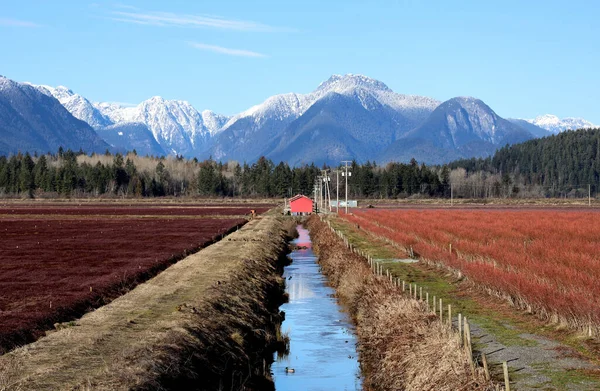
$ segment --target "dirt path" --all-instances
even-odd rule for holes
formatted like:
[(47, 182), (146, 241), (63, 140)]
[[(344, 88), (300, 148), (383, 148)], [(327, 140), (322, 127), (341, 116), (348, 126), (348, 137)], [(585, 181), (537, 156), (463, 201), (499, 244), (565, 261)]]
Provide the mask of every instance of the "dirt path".
[[(517, 334), (517, 337), (523, 340), (524, 344), (506, 345), (486, 328), (473, 321), (471, 330), (478, 351), (485, 353), (492, 363), (508, 362), (510, 376), (517, 390), (562, 390), (583, 391), (600, 389), (600, 382), (590, 377), (586, 376), (585, 371), (597, 368), (594, 364), (577, 356), (573, 349), (563, 344), (540, 335), (525, 333)], [(495, 374), (500, 377), (501, 368), (497, 365), (493, 368)], [(511, 324), (507, 323), (506, 328), (512, 328)]]
[(407, 263), (394, 261), (399, 258), (407, 258), (405, 254), (397, 248), (341, 220), (333, 219), (332, 223), (335, 228), (343, 231), (353, 245), (365, 251), (375, 258), (380, 259), (385, 268), (392, 270), (394, 276), (411, 283), (416, 283), (432, 295), (443, 298), (445, 304), (452, 304), (453, 312), (467, 315), (470, 321), (476, 354), (484, 352), (492, 364), (491, 371), (497, 378), (501, 378), (501, 362), (508, 361), (512, 388), (519, 391), (538, 390), (556, 390), (591, 391), (600, 389), (600, 359), (592, 341), (543, 323), (530, 315), (522, 314), (498, 299), (490, 297), (473, 288), (466, 281), (458, 280), (441, 270), (419, 263)]
[[(273, 269), (285, 243), (280, 222), (271, 216), (253, 221), (221, 241), (179, 262), (127, 294), (71, 323), (62, 325), (60, 329), (33, 343), (0, 357), (0, 390), (51, 390), (156, 388), (163, 379), (176, 379), (186, 368), (187, 361), (194, 360), (200, 362), (211, 358), (195, 357), (199, 353), (190, 348), (216, 349), (224, 356), (231, 347), (232, 354), (245, 355), (242, 349), (252, 338), (246, 336), (247, 328), (258, 327), (258, 310), (265, 295), (266, 286), (278, 283), (266, 272)], [(257, 275), (243, 274), (251, 269), (256, 270)], [(246, 298), (245, 291), (255, 296)]]

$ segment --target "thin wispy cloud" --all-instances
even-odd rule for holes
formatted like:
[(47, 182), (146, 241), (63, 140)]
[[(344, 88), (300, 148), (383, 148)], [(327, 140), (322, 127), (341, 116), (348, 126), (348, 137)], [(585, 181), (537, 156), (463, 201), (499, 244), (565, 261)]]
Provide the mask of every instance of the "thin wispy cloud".
[(41, 27), (42, 26), (38, 24), (33, 22), (14, 19), (4, 18), (0, 18), (0, 26), (14, 27), (18, 27), (33, 28)]
[(121, 3), (117, 3), (113, 5), (117, 8), (118, 8), (130, 10), (134, 10), (135, 11), (140, 10), (137, 7)]
[(222, 54), (233, 56), (263, 58), (268, 57), (261, 53), (256, 52), (247, 50), (239, 49), (235, 49), (201, 43), (193, 42), (189, 42), (189, 45), (197, 49)]
[(219, 16), (200, 14), (196, 15), (192, 14), (182, 14), (167, 12), (156, 12), (125, 10), (116, 10), (111, 12), (109, 19), (120, 22), (144, 25), (167, 27), (200, 28), (200, 27), (239, 31), (271, 32), (292, 31), (291, 29), (276, 27), (252, 21), (229, 19)]

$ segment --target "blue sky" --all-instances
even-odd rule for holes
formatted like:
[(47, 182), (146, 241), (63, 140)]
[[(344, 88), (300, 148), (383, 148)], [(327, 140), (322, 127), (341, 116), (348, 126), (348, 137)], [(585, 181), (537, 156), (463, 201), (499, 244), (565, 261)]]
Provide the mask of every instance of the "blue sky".
[(65, 85), (92, 100), (137, 103), (154, 95), (190, 101), (198, 110), (209, 109), (231, 115), (261, 102), (271, 95), (288, 92), (308, 93), (332, 74), (359, 73), (381, 80), (396, 92), (429, 96), (442, 100), (465, 95), (481, 98), (501, 116), (526, 118), (547, 113), (563, 116), (580, 116), (600, 125), (600, 22), (600, 1), (436, 1), (432, 0), (374, 1), (281, 1), (71, 1), (22, 0), (3, 2), (0, 12), (0, 74), (16, 80), (51, 85)]

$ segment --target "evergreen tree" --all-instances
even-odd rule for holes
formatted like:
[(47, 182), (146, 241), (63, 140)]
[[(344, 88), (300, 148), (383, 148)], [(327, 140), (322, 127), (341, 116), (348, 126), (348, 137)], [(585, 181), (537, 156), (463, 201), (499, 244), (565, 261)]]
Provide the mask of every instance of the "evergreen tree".
[(214, 162), (215, 161), (209, 160), (200, 165), (198, 176), (198, 193), (201, 195), (215, 195), (219, 186), (219, 180)]
[(21, 193), (31, 198), (33, 194), (35, 187), (33, 171), (35, 164), (32, 159), (28, 152), (22, 159), (19, 175), (19, 189)]

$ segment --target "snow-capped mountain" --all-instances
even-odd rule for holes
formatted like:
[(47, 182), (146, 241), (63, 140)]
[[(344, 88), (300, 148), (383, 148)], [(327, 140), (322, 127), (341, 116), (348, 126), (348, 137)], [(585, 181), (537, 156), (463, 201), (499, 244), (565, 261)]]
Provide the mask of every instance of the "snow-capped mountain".
[(74, 117), (58, 100), (51, 95), (44, 94), (37, 88), (29, 84), (16, 82), (7, 78), (0, 76), (0, 154), (5, 155), (20, 152), (40, 153), (55, 152), (61, 147), (76, 150), (82, 149), (88, 152), (102, 152), (110, 148), (87, 123)]
[(507, 137), (523, 133), (522, 129), (500, 117), (487, 105), (479, 99), (471, 97), (456, 97), (445, 102), (438, 107), (425, 123), (409, 133), (406, 137), (411, 137), (415, 135), (431, 137), (440, 145), (446, 147), (460, 147), (474, 140), (487, 142), (496, 145), (507, 143)]
[(365, 96), (360, 99), (353, 96), (343, 95), (336, 92), (330, 92), (315, 102), (304, 114), (294, 121), (280, 134), (273, 141), (273, 148), (266, 156), (275, 161), (286, 161), (293, 165), (312, 164), (334, 164), (349, 157), (361, 161), (377, 159), (382, 151), (400, 135), (404, 125), (408, 122), (398, 112), (383, 104), (372, 97)]
[(585, 128), (594, 128), (599, 127), (582, 118), (567, 117), (562, 119), (554, 115), (546, 114), (537, 117), (533, 119), (525, 119), (526, 121), (549, 131), (550, 132), (555, 134), (569, 129), (573, 130)]
[(86, 122), (92, 127), (97, 128), (107, 126), (113, 123), (97, 109), (92, 103), (82, 96), (63, 86), (53, 87), (45, 85), (36, 85), (30, 84), (41, 92), (49, 96), (56, 98), (72, 115), (81, 120)]
[[(338, 95), (357, 103), (367, 112), (386, 112), (385, 117), (395, 123), (394, 133), (401, 133), (409, 130), (427, 117), (440, 102), (427, 97), (397, 94), (380, 81), (361, 75), (348, 74), (346, 75), (334, 75), (320, 85), (312, 92), (308, 94), (287, 93), (271, 97), (262, 103), (232, 117), (224, 126), (209, 153), (217, 159), (226, 160), (230, 159), (252, 161), (263, 155), (269, 155), (275, 148), (284, 149), (279, 139), (286, 128), (301, 117), (314, 105), (325, 98), (331, 104), (337, 103), (343, 105), (342, 100), (330, 99), (332, 95)], [(336, 108), (328, 106), (328, 110), (339, 112)]]
[(210, 110), (204, 110), (201, 114), (202, 120), (205, 127), (209, 132), (212, 138), (218, 133), (219, 133), (225, 124), (229, 119), (229, 117), (224, 115), (218, 114)]
[[(111, 131), (115, 125), (122, 125), (129, 129), (135, 129), (134, 135), (146, 135), (139, 127), (139, 123), (145, 125), (152, 133), (155, 139), (163, 150), (170, 154), (180, 154), (190, 157), (202, 152), (210, 147), (212, 139), (221, 129), (228, 118), (207, 110), (200, 113), (188, 102), (179, 100), (166, 100), (157, 96), (149, 99), (134, 107), (124, 106), (112, 103), (92, 103), (82, 96), (63, 86), (53, 87), (45, 85), (32, 85), (46, 95), (56, 98), (73, 116), (84, 121), (97, 130), (108, 128), (109, 132), (103, 133), (112, 135)], [(111, 138), (112, 143), (119, 140)], [(153, 147), (148, 150), (157, 151)]]
[(192, 106), (189, 102), (180, 100), (167, 100), (156, 95), (134, 107), (126, 107), (108, 103), (96, 103), (95, 107), (115, 124), (130, 123), (135, 122), (145, 124), (152, 133), (161, 147), (170, 154), (177, 154), (191, 157), (203, 152), (211, 146), (213, 137), (217, 134), (228, 118), (207, 110), (201, 113)]
[(505, 145), (525, 141), (534, 137), (529, 131), (499, 116), (481, 100), (470, 97), (457, 97), (440, 104), (422, 124), (399, 138), (399, 140), (392, 144), (382, 156), (382, 161), (407, 161), (414, 157), (420, 161), (428, 161), (432, 163), (443, 163), (456, 159), (466, 157), (481, 157), (490, 155), (498, 148)]
[(399, 94), (394, 92), (386, 85), (382, 82), (362, 75), (346, 74), (348, 75), (333, 75), (326, 81), (321, 83), (313, 95), (315, 101), (325, 95), (332, 92), (347, 96), (353, 96), (359, 99), (364, 108), (369, 110), (369, 98), (374, 98), (379, 103), (390, 107), (401, 112), (406, 117), (415, 121), (421, 121), (438, 106), (441, 102), (431, 98), (423, 96)]
[(369, 98), (373, 98), (382, 104), (387, 105), (397, 110), (403, 110), (415, 119), (422, 119), (424, 113), (430, 113), (440, 102), (431, 98), (420, 96), (398, 94), (394, 92), (382, 82), (365, 76), (352, 74), (340, 75), (331, 75), (328, 80), (320, 84), (314, 92), (307, 94), (289, 93), (272, 96), (260, 104), (232, 117), (222, 129), (225, 130), (241, 119), (250, 117), (258, 127), (271, 118), (282, 121), (289, 118), (297, 118), (319, 99), (330, 93), (336, 93), (347, 96), (354, 96), (359, 100), (365, 109), (369, 110)]
[[(209, 110), (199, 112), (188, 101), (163, 99), (157, 95), (133, 107), (110, 103), (93, 103), (66, 87), (35, 86), (21, 83), (60, 103), (71, 115), (87, 123), (117, 151), (135, 149), (142, 154), (165, 154), (204, 158), (212, 157), (220, 161), (232, 160), (252, 162), (262, 156), (296, 165), (312, 162), (334, 164), (342, 159), (372, 160), (382, 162), (394, 160), (407, 161), (414, 157), (426, 163), (441, 163), (464, 157), (487, 156), (500, 146), (571, 129), (594, 127), (591, 123), (579, 118), (560, 119), (549, 114), (529, 120), (501, 118), (481, 100), (468, 97), (453, 98), (443, 103), (428, 97), (395, 93), (383, 82), (361, 75), (332, 75), (309, 94), (289, 93), (272, 96), (261, 103), (231, 117), (219, 115)], [(0, 134), (0, 144), (29, 145), (30, 140), (16, 138), (7, 142)], [(5, 122), (17, 121), (5, 112)], [(39, 99), (34, 99), (37, 105), (43, 105)], [(30, 118), (36, 127), (41, 124)]]

